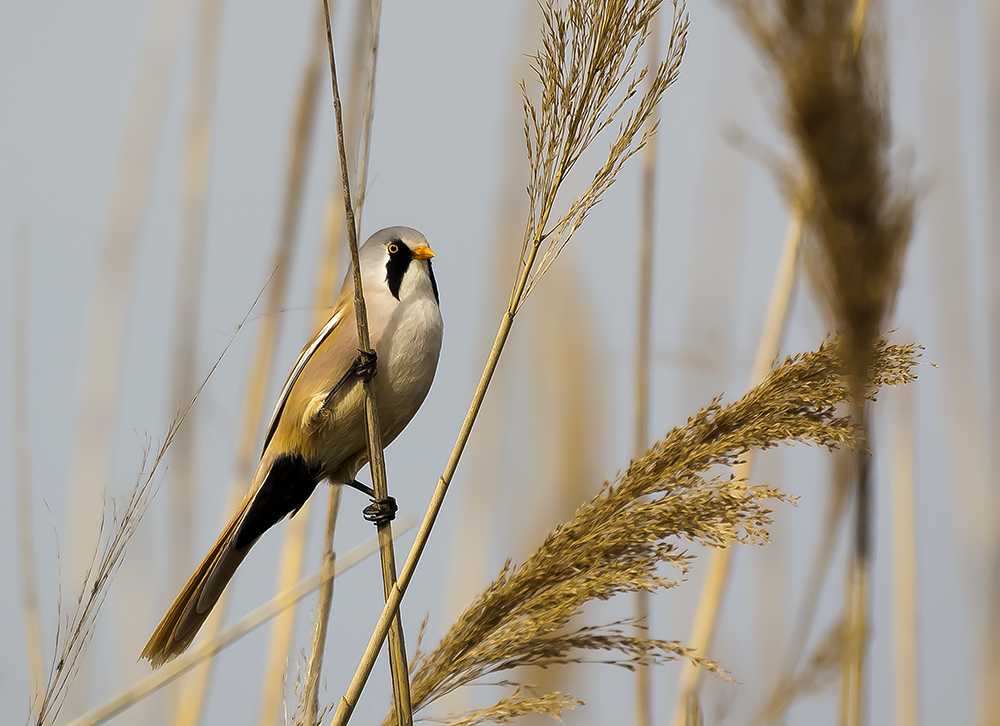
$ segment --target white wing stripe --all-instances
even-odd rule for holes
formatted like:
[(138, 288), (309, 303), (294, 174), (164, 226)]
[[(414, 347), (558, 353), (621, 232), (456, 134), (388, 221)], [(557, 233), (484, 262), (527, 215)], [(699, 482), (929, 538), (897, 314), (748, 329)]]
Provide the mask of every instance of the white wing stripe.
[(276, 428), (279, 417), (294, 384), (307, 363), (315, 352), (336, 326), (345, 313), (345, 308), (341, 308), (338, 312), (333, 315), (308, 348), (301, 353), (278, 398), (269, 424), (264, 444), (265, 450)]

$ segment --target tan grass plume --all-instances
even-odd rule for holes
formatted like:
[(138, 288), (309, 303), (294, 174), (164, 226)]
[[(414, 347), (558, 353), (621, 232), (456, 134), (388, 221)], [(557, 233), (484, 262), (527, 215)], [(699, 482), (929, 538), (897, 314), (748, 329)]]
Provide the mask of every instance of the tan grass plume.
[[(676, 642), (626, 635), (619, 624), (563, 630), (587, 601), (608, 599), (621, 593), (674, 587), (677, 582), (658, 574), (661, 564), (673, 565), (683, 577), (694, 557), (680, 546), (685, 541), (717, 546), (766, 542), (772, 502), (787, 499), (780, 491), (765, 485), (750, 485), (729, 475), (711, 473), (717, 467), (733, 468), (746, 452), (798, 441), (833, 449), (864, 444), (855, 420), (838, 408), (849, 398), (841, 342), (833, 341), (814, 351), (787, 359), (737, 402), (723, 406), (718, 399), (658, 442), (579, 509), (572, 520), (555, 528), (537, 551), (518, 567), (507, 563), (497, 578), (467, 609), (433, 652), (416, 652), (411, 690), (415, 712), (459, 687), (522, 665), (554, 665), (585, 661), (590, 658), (630, 668), (684, 657), (716, 673), (719, 666)], [(910, 382), (920, 347), (891, 345), (880, 343), (866, 390), (870, 398), (881, 386)]]

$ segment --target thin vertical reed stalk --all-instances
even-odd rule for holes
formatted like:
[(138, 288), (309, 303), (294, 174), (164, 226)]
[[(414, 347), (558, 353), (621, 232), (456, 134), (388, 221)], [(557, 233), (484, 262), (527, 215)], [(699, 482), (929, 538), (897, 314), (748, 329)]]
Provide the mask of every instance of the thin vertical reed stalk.
[[(79, 417), (71, 466), (71, 481), (66, 497), (66, 544), (62, 572), (66, 573), (70, 592), (79, 589), (89, 565), (87, 553), (94, 552), (99, 543), (105, 491), (110, 473), (115, 414), (117, 410), (138, 247), (144, 225), (177, 54), (189, 5), (188, 1), (161, 0), (152, 4), (137, 65), (116, 164), (100, 247), (82, 366)], [(76, 703), (76, 694), (86, 693), (90, 668), (83, 667), (76, 681), (78, 687), (70, 696), (70, 710), (82, 710), (84, 703)]]
[[(262, 676), (257, 721), (260, 726), (271, 726), (281, 719), (286, 692), (284, 677), (288, 669), (290, 645), (294, 634), (297, 609), (291, 608), (281, 613), (272, 623)], [(276, 592), (285, 591), (302, 577), (306, 559), (306, 543), (316, 508), (310, 504), (311, 497), (302, 511), (292, 518), (285, 528), (277, 575)], [(321, 71), (325, 54), (325, 25), (322, 4), (318, 1), (315, 6), (309, 51), (303, 72), (303, 84), (308, 83), (313, 115), (321, 87)], [(329, 308), (332, 296), (329, 290), (336, 284), (331, 280), (328, 286), (320, 285), (315, 294), (316, 313), (312, 322), (314, 329), (321, 327), (329, 317)], [(336, 256), (328, 252), (329, 244), (320, 244), (321, 272), (335, 280), (337, 265)]]
[[(991, 436), (993, 451), (1000, 451), (1000, 386), (995, 385), (1000, 379), (1000, 133), (986, 134), (987, 155), (986, 190), (989, 280), (987, 287), (989, 291), (990, 369), (990, 378), (994, 383), (990, 408), (992, 413)], [(988, 561), (986, 618), (982, 657), (983, 666), (980, 670), (977, 722), (983, 726), (1000, 726), (1000, 690), (994, 686), (1000, 682), (1000, 524), (994, 522), (990, 546), (991, 553)], [(982, 4), (985, 19), (985, 53), (987, 129), (1000, 129), (1000, 3), (986, 2)], [(1000, 483), (994, 470), (992, 495), (995, 509), (1000, 498)]]
[(841, 723), (847, 726), (861, 726), (864, 722), (867, 692), (867, 647), (869, 638), (870, 582), (872, 561), (874, 521), (872, 483), (872, 440), (870, 408), (855, 389), (855, 396), (851, 402), (855, 418), (867, 438), (867, 448), (861, 447), (852, 453), (855, 460), (855, 516), (846, 592), (845, 630), (842, 667)]
[(21, 596), (28, 677), (31, 685), (31, 700), (38, 698), (44, 685), (42, 646), (31, 499), (30, 411), (29, 400), (30, 379), (29, 342), (29, 242), (27, 230), (23, 228), (18, 233), (15, 242), (13, 312), (11, 410), (12, 422), (18, 543), (21, 577)]
[(357, 227), (360, 231), (364, 205), (367, 195), (367, 179), (371, 140), (371, 130), (374, 117), (374, 104), (382, 6), (381, 0), (371, 0), (372, 11), (371, 18), (368, 75), (361, 136), (356, 208), (355, 213)]
[[(234, 476), (224, 514), (225, 520), (241, 498), (254, 469), (261, 420), (266, 414), (266, 397), (273, 366), (277, 338), (282, 319), (280, 314), (285, 296), (291, 257), (298, 227), (306, 167), (313, 136), (313, 126), (323, 48), (320, 42), (320, 53), (310, 53), (303, 68), (297, 104), (293, 117), (280, 224), (273, 251), (271, 280), (266, 291), (266, 299), (255, 349), (243, 397), (244, 405), (240, 415)], [(213, 666), (208, 660), (185, 685), (177, 717), (179, 723), (196, 723), (200, 716)], [(203, 629), (205, 641), (211, 640), (219, 630), (230, 590), (226, 589)], [(307, 519), (308, 509), (296, 518)]]
[(984, 663), (980, 679), (980, 693), (977, 723), (983, 726), (1000, 726), (1000, 694), (995, 684), (1000, 682), (1000, 533), (997, 533), (989, 561), (990, 573), (987, 580), (987, 613), (985, 627), (985, 652), (982, 657)]
[[(320, 585), (316, 619), (310, 647), (310, 654), (303, 696), (304, 715), (300, 722), (307, 726), (314, 726), (320, 721), (319, 695), (320, 677), (325, 648), (328, 625), (333, 596), (333, 578)], [(333, 544), (341, 492), (341, 487), (330, 487), (326, 527), (324, 539), (323, 569), (334, 568), (336, 559), (333, 549)]]
[(892, 561), (893, 640), (895, 723), (899, 726), (920, 726), (919, 658), (917, 561), (916, 557), (917, 541), (914, 464), (913, 392), (905, 386), (898, 394), (894, 430), (891, 475)]
[[(370, 21), (357, 35), (359, 48), (362, 38), (369, 37), (369, 63), (355, 63), (353, 81), (358, 80), (367, 66), (367, 88), (363, 114), (360, 120), (361, 136), (358, 178), (358, 195), (355, 212), (355, 230), (360, 229), (363, 206), (366, 192), (368, 163), (370, 152), (371, 128), (374, 116), (374, 100), (378, 53), (381, 12), (381, 1), (376, 0), (370, 18), (364, 11), (364, 3), (359, 3), (358, 16), (360, 25), (368, 17)], [(333, 584), (332, 579), (320, 588), (305, 686), (302, 700), (304, 704), (304, 722), (310, 726), (319, 722), (321, 715), (319, 704), (319, 685), (333, 595)], [(340, 502), (340, 489), (336, 488), (331, 493), (328, 507), (323, 559), (332, 563), (334, 558), (333, 543)], [(332, 298), (334, 290), (325, 288), (322, 284), (317, 289), (321, 314), (323, 302)], [(336, 267), (336, 257), (333, 253), (333, 238), (325, 247), (325, 263)], [(409, 712), (408, 695), (398, 699)], [(406, 684), (408, 689), (409, 677), (406, 673)], [(320, 279), (332, 279), (329, 274)], [(400, 625), (400, 641), (402, 644), (402, 631)], [(361, 108), (360, 104), (355, 104), (355, 108)], [(405, 661), (405, 650), (401, 652)], [(343, 218), (337, 215), (337, 221)]]
[[(647, 123), (648, 142), (642, 152), (640, 207), (640, 228), (637, 279), (635, 390), (633, 457), (637, 459), (645, 453), (649, 444), (650, 371), (653, 283), (653, 259), (655, 224), (656, 165), (659, 137), (651, 133), (654, 122), (651, 118)], [(652, 722), (652, 693), (649, 666), (641, 663), (636, 670), (635, 693), (635, 722), (637, 726), (649, 726)], [(648, 628), (651, 594), (643, 590), (635, 594), (635, 616), (641, 636), (643, 629)], [(647, 51), (651, 66), (659, 59), (660, 22), (654, 22), (650, 30)]]
[[(168, 410), (172, 411), (190, 398), (196, 386), (197, 349), (210, 166), (211, 128), (223, 11), (223, 0), (199, 0), (189, 90), (183, 160), (179, 238), (177, 253), (175, 312), (173, 344), (173, 371)], [(171, 581), (183, 581), (193, 560), (192, 552), (195, 490), (197, 470), (197, 411), (178, 432), (170, 451), (171, 486), (168, 530), (172, 536), (168, 552), (168, 571)]]
[[(768, 307), (766, 312), (750, 378), (750, 387), (755, 386), (765, 378), (780, 350), (781, 341), (787, 321), (796, 278), (796, 262), (801, 241), (803, 218), (801, 208), (795, 207), (792, 211), (785, 242), (776, 272)], [(689, 642), (691, 648), (706, 657), (710, 651), (729, 574), (732, 549), (728, 547), (715, 550), (712, 554), (699, 600)], [(695, 698), (702, 669), (683, 666), (672, 723), (677, 726), (685, 723), (690, 702)], [(754, 451), (748, 451), (741, 463), (734, 467), (734, 477), (739, 480), (748, 480), (755, 457)]]
[[(319, 328), (328, 320), (341, 278), (339, 252), (344, 220), (339, 177), (335, 175), (326, 204), (325, 222), (319, 252), (320, 258), (315, 293), (316, 306), (315, 327)], [(287, 672), (288, 657), (296, 614), (295, 610), (288, 610), (279, 617), (274, 625), (262, 690), (264, 695), (258, 717), (261, 726), (272, 724), (279, 718), (285, 692), (283, 674)], [(306, 520), (286, 530), (279, 575), (278, 591), (287, 588), (301, 570), (305, 562)], [(356, 101), (364, 74), (365, 39), (371, 30), (366, 2), (359, 2), (355, 18), (353, 63), (348, 92), (354, 103), (348, 102), (350, 109), (361, 108)], [(326, 51), (325, 12), (322, 1), (316, 4), (314, 51), (318, 68)], [(339, 492), (327, 510), (326, 533), (332, 539), (339, 509), (340, 497)], [(332, 596), (332, 581), (320, 588), (319, 601)], [(310, 674), (310, 682), (319, 686), (319, 674)], [(310, 660), (318, 668), (322, 662), (322, 649), (318, 658)], [(325, 632), (326, 622), (318, 619), (316, 626)], [(311, 699), (306, 688), (306, 704), (318, 697), (318, 693)], [(360, 126), (360, 119), (354, 119), (353, 128)], [(331, 13), (336, 7), (336, 3), (331, 3)], [(335, 166), (340, 166), (338, 153)], [(352, 138), (351, 149), (357, 145)], [(314, 633), (313, 642), (320, 636)]]
[(858, 726), (861, 722), (864, 705), (865, 687), (864, 670), (865, 666), (864, 649), (867, 628), (865, 620), (867, 614), (868, 588), (867, 580), (869, 571), (867, 564), (861, 558), (853, 557), (848, 562), (848, 581), (845, 590), (845, 622), (843, 638), (841, 691), (840, 696), (840, 723), (844, 726)]
[[(324, 5), (337, 141), (340, 154), (346, 225), (354, 279), (354, 303), (357, 320), (359, 348), (364, 351), (370, 351), (370, 344), (359, 259), (357, 230), (351, 198), (350, 179), (344, 138), (343, 117), (338, 86), (329, 4), (324, 0)], [(397, 722), (403, 726), (412, 725), (412, 711), (410, 703), (408, 669), (401, 620), (397, 604), (389, 635), (390, 665)], [(386, 499), (388, 495), (381, 431), (374, 395), (373, 381), (369, 377), (363, 383), (369, 463), (376, 499)], [(379, 522), (377, 526), (384, 585), (387, 600), (396, 583), (396, 571), (390, 522)]]

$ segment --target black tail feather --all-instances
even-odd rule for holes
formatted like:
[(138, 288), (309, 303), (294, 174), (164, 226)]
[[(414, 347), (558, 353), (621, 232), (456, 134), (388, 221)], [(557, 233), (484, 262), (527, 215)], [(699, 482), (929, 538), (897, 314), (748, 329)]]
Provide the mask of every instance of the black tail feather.
[(282, 456), (275, 460), (240, 525), (235, 544), (236, 549), (241, 549), (253, 543), (267, 530), (287, 515), (292, 516), (302, 507), (320, 481), (320, 468), (297, 455)]

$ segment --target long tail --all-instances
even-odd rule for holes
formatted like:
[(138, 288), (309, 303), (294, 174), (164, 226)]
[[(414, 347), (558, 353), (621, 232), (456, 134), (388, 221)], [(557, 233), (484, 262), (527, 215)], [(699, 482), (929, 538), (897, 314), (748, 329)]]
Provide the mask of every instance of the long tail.
[(229, 582), (255, 542), (271, 527), (287, 515), (294, 515), (303, 505), (321, 478), (321, 469), (308, 463), (298, 455), (278, 454), (265, 454), (246, 497), (213, 546), (179, 594), (148, 641), (140, 656), (148, 660), (155, 669), (188, 648)]
[(239, 547), (236, 542), (240, 523), (252, 501), (249, 496), (230, 521), (214, 545), (182, 589), (146, 644), (140, 657), (147, 659), (155, 669), (183, 652), (188, 648), (214, 607), (228, 583), (256, 540)]

